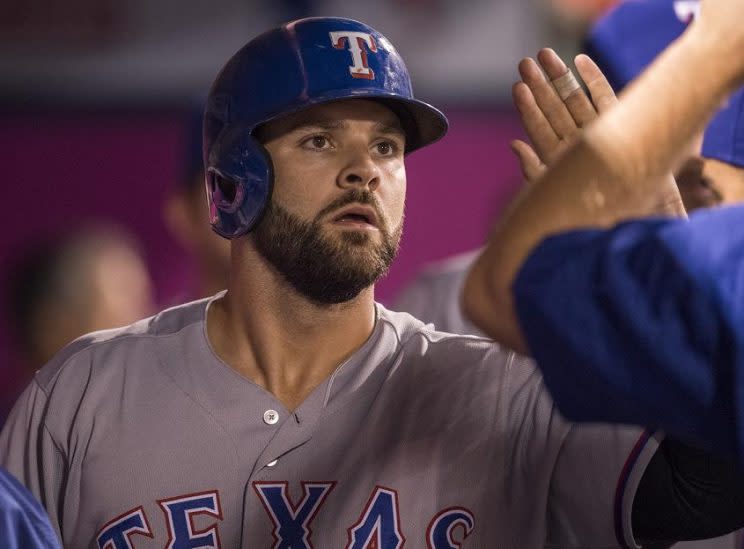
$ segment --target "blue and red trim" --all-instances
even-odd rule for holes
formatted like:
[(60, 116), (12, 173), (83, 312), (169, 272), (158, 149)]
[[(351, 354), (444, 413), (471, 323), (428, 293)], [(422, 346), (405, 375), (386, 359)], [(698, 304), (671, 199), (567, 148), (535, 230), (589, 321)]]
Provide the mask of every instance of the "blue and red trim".
[(628, 456), (619, 476), (614, 499), (614, 521), (616, 538), (620, 546), (626, 549), (630, 548), (625, 538), (623, 519), (623, 500), (629, 477), (635, 466), (644, 448), (652, 436), (650, 431), (645, 430), (639, 438)]

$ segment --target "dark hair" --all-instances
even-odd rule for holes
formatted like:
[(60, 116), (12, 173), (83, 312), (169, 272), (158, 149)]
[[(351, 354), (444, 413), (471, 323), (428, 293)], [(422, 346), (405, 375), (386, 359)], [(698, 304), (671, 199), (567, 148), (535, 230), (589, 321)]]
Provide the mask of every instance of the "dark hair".
[(36, 246), (18, 261), (11, 270), (7, 283), (9, 311), (12, 324), (12, 328), (21, 351), (27, 354), (32, 354), (35, 347), (34, 335), (34, 321), (38, 313), (44, 305), (54, 299), (58, 289), (58, 279), (64, 253), (63, 247), (50, 240)]

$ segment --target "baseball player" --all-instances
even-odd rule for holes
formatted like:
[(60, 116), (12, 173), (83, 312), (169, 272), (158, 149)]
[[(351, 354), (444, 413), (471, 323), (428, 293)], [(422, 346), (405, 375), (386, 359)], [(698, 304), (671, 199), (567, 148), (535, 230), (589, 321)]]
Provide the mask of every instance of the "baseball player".
[(0, 468), (0, 539), (4, 549), (58, 549), (59, 543), (55, 533), (44, 510), (24, 486), (23, 486), (4, 469)]
[(210, 220), (215, 231), (231, 240), (232, 268), (228, 290), (207, 299), (175, 307), (124, 329), (91, 334), (71, 344), (38, 374), (16, 406), (0, 437), (0, 460), (42, 500), (66, 547), (193, 547), (454, 548), (609, 547), (722, 533), (742, 525), (744, 485), (727, 464), (679, 443), (623, 427), (571, 425), (558, 415), (533, 364), (482, 339), (434, 332), (407, 314), (391, 312), (374, 302), (374, 284), (394, 259), (401, 231), (405, 193), (405, 155), (442, 137), (448, 127), (443, 113), (413, 97), (406, 67), (388, 40), (368, 25), (347, 19), (315, 18), (287, 23), (252, 40), (227, 62), (209, 92), (204, 123), (204, 155)]
[[(484, 330), (501, 342), (534, 355), (557, 402), (566, 415), (575, 419), (620, 421), (656, 425), (719, 452), (744, 457), (740, 406), (744, 313), (742, 306), (742, 206), (734, 206), (694, 214), (690, 220), (665, 217), (616, 223), (629, 218), (646, 216), (669, 196), (667, 188), (653, 180), (672, 165), (684, 143), (744, 81), (744, 66), (738, 53), (744, 44), (744, 33), (737, 19), (744, 8), (741, 0), (703, 2), (699, 18), (630, 89), (622, 102), (603, 116), (547, 174), (541, 183), (526, 190), (470, 273), (465, 292), (466, 310)], [(501, 308), (504, 314), (492, 315), (493, 306)]]

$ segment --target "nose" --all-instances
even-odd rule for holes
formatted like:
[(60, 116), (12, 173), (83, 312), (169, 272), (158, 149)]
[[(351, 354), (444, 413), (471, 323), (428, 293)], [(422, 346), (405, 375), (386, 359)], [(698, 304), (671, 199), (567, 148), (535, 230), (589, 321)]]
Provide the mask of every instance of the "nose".
[(370, 190), (374, 190), (379, 186), (381, 176), (379, 167), (373, 158), (369, 150), (365, 146), (364, 150), (350, 152), (349, 158), (346, 165), (339, 174), (338, 179), (338, 184), (341, 188), (348, 189), (354, 187), (366, 187)]

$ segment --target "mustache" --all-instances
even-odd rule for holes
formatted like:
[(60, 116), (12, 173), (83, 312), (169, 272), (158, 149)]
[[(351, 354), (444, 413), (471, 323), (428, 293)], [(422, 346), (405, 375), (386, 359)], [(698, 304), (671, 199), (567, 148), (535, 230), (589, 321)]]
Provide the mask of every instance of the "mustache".
[(376, 196), (369, 191), (358, 189), (354, 189), (335, 199), (320, 211), (316, 217), (316, 221), (331, 213), (352, 203), (358, 203), (373, 206), (379, 220), (385, 219), (381, 212), (378, 201)]

